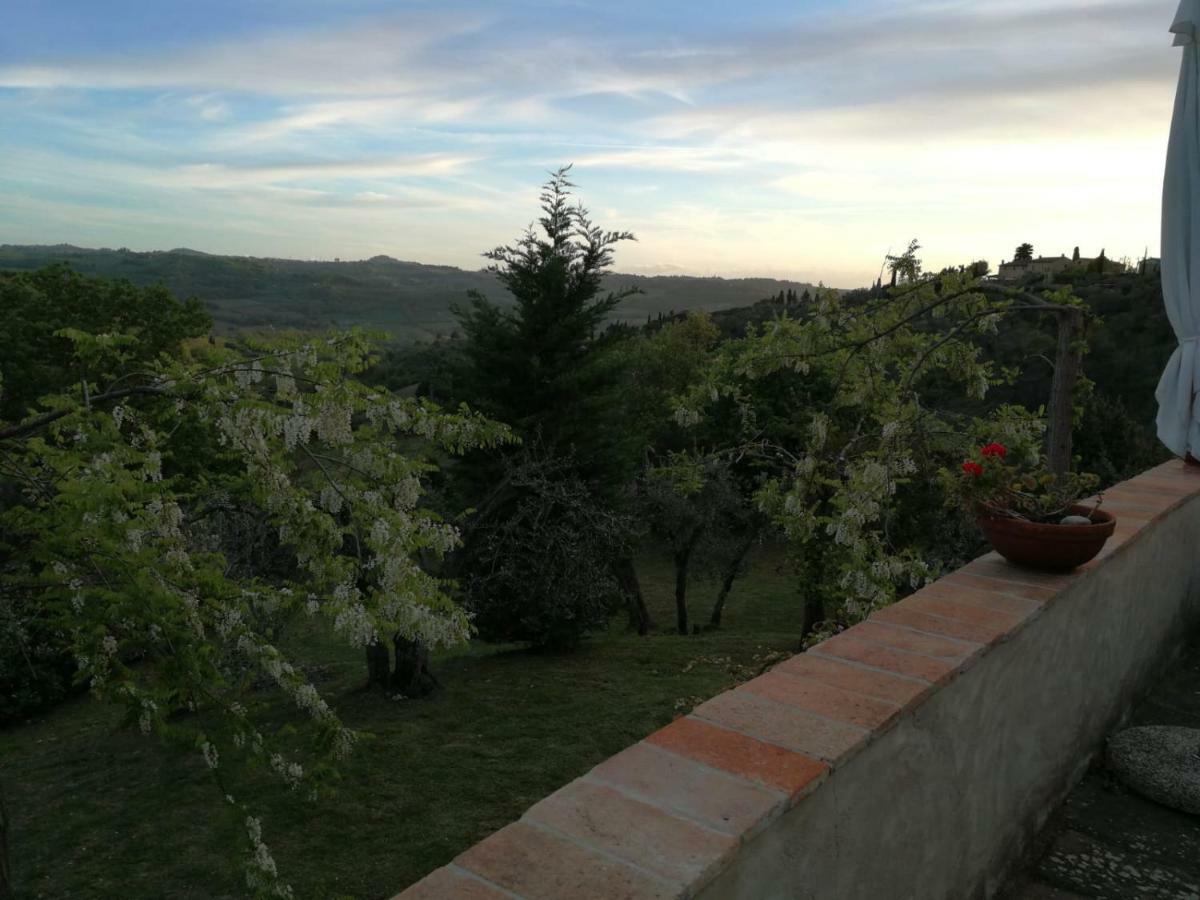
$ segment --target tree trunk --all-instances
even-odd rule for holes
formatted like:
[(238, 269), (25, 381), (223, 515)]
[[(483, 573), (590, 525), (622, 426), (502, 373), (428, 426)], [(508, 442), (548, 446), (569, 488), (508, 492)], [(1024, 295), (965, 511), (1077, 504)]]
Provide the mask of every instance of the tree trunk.
[(388, 650), (385, 644), (379, 640), (365, 648), (367, 671), (368, 675), (367, 686), (372, 687), (378, 686), (385, 689), (389, 686), (390, 676), (390, 662)]
[(691, 550), (690, 546), (674, 554), (675, 572), (675, 596), (677, 612), (677, 629), (679, 634), (688, 635), (688, 613), (686, 599), (688, 568)]
[(642, 636), (647, 635), (653, 627), (653, 623), (640, 588), (640, 584), (632, 556), (624, 555), (615, 560), (613, 566), (619, 589), (627, 599), (629, 615), (629, 628)]
[(429, 668), (429, 655), (428, 648), (420, 642), (407, 639), (397, 633), (394, 637), (395, 653), (395, 670), (392, 677), (392, 684), (404, 697), (417, 698), (427, 696), (441, 685)]
[(12, 879), (8, 851), (8, 833), (10, 825), (8, 813), (3, 794), (2, 786), (0, 786), (0, 900), (11, 900), (15, 896), (12, 889)]
[(1069, 470), (1072, 456), (1073, 396), (1081, 365), (1082, 350), (1079, 344), (1081, 333), (1079, 311), (1058, 312), (1058, 344), (1050, 400), (1048, 406), (1047, 453), (1049, 469), (1057, 477), (1062, 478)]
[(824, 604), (819, 595), (811, 591), (805, 594), (803, 612), (802, 640), (807, 638), (825, 619), (826, 615)]
[(675, 551), (674, 555), (675, 571), (675, 595), (677, 611), (677, 629), (679, 634), (685, 635), (689, 634), (687, 601), (686, 596), (687, 592), (688, 572), (691, 554), (700, 536), (700, 529), (696, 529), (683, 546)]
[(721, 586), (710, 616), (710, 628), (715, 629), (720, 629), (723, 611), (727, 598), (738, 575), (745, 559), (756, 538), (756, 530), (751, 532), (739, 547), (734, 557), (723, 572)]
[(804, 586), (803, 605), (803, 614), (801, 634), (802, 643), (825, 621), (827, 614), (823, 597), (820, 589), (821, 575), (824, 569), (827, 546), (824, 542), (818, 542), (810, 551), (810, 556), (804, 560), (799, 572), (800, 582)]

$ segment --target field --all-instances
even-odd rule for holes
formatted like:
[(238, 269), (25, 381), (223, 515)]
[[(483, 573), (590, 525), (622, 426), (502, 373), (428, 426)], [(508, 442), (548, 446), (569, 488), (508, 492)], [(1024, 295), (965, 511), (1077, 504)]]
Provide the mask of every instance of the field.
[[(757, 672), (797, 646), (794, 584), (782, 570), (782, 553), (764, 548), (729, 599), (722, 631), (685, 637), (667, 633), (673, 623), (672, 575), (665, 561), (649, 559), (642, 564), (643, 587), (661, 633), (640, 639), (616, 628), (570, 654), (535, 654), (521, 649), (477, 644), (439, 656), (434, 667), (445, 688), (429, 701), (399, 701), (358, 690), (365, 676), (359, 653), (326, 643), (315, 632), (295, 631), (288, 636), (293, 651), (349, 725), (372, 733), (346, 765), (335, 796), (313, 804), (264, 783), (237, 784), (236, 792), (263, 810), (264, 837), (300, 898), (387, 898), (519, 814), (543, 796), (707, 698)], [(19, 898), (210, 898), (242, 896), (241, 869), (227, 852), (240, 824), (194, 751), (180, 763), (178, 751), (121, 726), (117, 713), (86, 698), (78, 698), (29, 723), (0, 733), (0, 777), (13, 821), (10, 851)], [(700, 579), (691, 588), (692, 618), (705, 623), (716, 587)], [(291, 719), (292, 711), (280, 704), (268, 708), (274, 721)]]

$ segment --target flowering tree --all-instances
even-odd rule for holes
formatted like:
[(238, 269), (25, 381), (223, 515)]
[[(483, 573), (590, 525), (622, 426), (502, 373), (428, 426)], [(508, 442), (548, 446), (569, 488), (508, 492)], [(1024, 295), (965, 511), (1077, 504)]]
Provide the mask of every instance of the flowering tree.
[[(349, 752), (356, 737), (274, 641), (269, 616), (300, 614), (323, 620), (344, 641), (367, 648), (398, 637), (434, 647), (462, 642), (471, 631), (467, 618), (419, 559), (440, 557), (458, 543), (457, 531), (421, 505), (422, 481), (432, 464), (400, 449), (420, 442), (454, 453), (510, 440), (508, 430), (464, 409), (455, 412), (365, 386), (353, 377), (368, 364), (371, 342), (359, 333), (231, 347), (202, 344), (185, 359), (165, 357), (138, 369), (128, 368), (136, 338), (63, 329), (85, 377), (67, 390), (43, 398), (40, 411), (0, 426), (0, 478), (16, 500), (0, 513), (0, 606), (18, 627), (35, 619), (53, 633), (74, 660), (78, 678), (98, 697), (124, 705), (129, 725), (196, 748), (228, 803), (243, 819), (248, 846), (247, 882), (256, 893), (288, 897), (290, 890), (278, 875), (258, 819), (234, 797), (223, 775), (230, 761), (266, 766), (287, 789), (317, 791), (336, 759)], [(268, 578), (231, 568), (211, 521), (233, 501), (267, 521), (294, 565), (289, 578)], [(314, 741), (306, 759), (283, 751), (278, 734), (257, 723), (246, 690), (251, 674), (269, 680), (304, 712)]]
[(963, 445), (982, 436), (1034, 447), (1044, 425), (1039, 415), (1014, 407), (1000, 407), (985, 420), (972, 417), (990, 388), (1010, 376), (986, 360), (974, 338), (995, 330), (1004, 314), (1037, 306), (1028, 298), (985, 293), (967, 272), (921, 277), (914, 263), (913, 282), (879, 297), (822, 292), (799, 318), (782, 317), (744, 339), (723, 344), (708, 371), (680, 399), (674, 417), (686, 426), (724, 422), (725, 452), (754, 453), (763, 476), (755, 500), (788, 538), (804, 596), (804, 631), (810, 637), (855, 621), (893, 600), (903, 585), (918, 586), (933, 575), (935, 548), (922, 545), (931, 523), (918, 521), (919, 511), (938, 507), (928, 494), (938, 489), (937, 471), (961, 456)]

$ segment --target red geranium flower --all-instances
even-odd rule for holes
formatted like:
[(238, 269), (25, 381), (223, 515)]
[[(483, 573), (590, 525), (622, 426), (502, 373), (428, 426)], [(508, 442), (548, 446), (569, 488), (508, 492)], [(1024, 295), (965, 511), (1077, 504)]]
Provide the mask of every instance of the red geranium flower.
[(1003, 459), (1007, 453), (1007, 449), (1004, 445), (994, 442), (982, 448), (981, 452), (984, 457), (991, 457)]
[(982, 464), (972, 461), (967, 461), (963, 463), (962, 468), (963, 472), (973, 477), (977, 477), (982, 475), (984, 470)]

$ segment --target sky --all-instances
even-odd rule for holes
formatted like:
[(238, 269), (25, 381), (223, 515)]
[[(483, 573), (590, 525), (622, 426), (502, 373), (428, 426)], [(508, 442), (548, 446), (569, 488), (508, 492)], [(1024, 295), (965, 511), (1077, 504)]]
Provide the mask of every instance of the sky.
[(480, 269), (484, 250), (515, 239), (537, 217), (537, 192), (548, 171), (571, 162), (580, 198), (600, 226), (636, 233), (617, 253), (616, 269), (635, 273), (781, 277), (851, 288), (875, 280), (885, 255), (919, 238), (927, 269), (986, 258), (994, 267), (1026, 240), (1041, 254), (1156, 255), (1165, 149), (1181, 52), (1168, 35), (1177, 0), (841, 0), (536, 0), (479, 2), (394, 0), (6, 0), (0, 40), (0, 243), (65, 243), (146, 250), (179, 247), (243, 255), (354, 260), (379, 255)]

